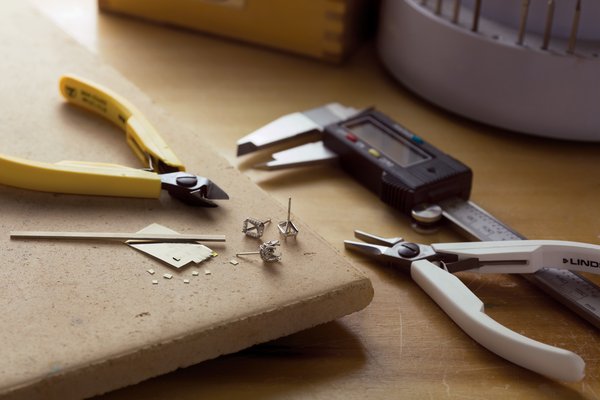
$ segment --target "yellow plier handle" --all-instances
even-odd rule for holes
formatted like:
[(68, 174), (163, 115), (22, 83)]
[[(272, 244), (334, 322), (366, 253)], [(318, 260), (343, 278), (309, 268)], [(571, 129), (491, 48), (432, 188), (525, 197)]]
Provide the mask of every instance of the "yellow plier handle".
[(63, 161), (56, 164), (33, 161), (0, 154), (0, 183), (26, 189), (61, 193), (149, 198), (158, 198), (163, 188), (173, 196), (189, 204), (211, 207), (216, 206), (211, 199), (228, 199), (227, 194), (209, 179), (183, 172), (185, 168), (162, 138), (136, 107), (115, 93), (101, 86), (74, 76), (63, 76), (60, 80), (60, 91), (69, 102), (105, 117), (119, 126), (125, 131), (127, 142), (138, 158), (144, 163), (146, 170), (136, 169), (114, 164), (73, 161)]
[(162, 187), (161, 177), (154, 173), (112, 164), (91, 163), (72, 161), (64, 161), (54, 164), (34, 161), (0, 154), (0, 183), (10, 186), (32, 190), (59, 193), (126, 197), (159, 198)]
[(160, 173), (180, 171), (184, 172), (185, 168), (163, 139), (139, 110), (125, 99), (119, 95), (104, 87), (81, 78), (69, 75), (61, 76), (59, 84), (60, 91), (67, 101), (99, 115), (114, 123), (125, 131), (127, 143), (146, 168)]

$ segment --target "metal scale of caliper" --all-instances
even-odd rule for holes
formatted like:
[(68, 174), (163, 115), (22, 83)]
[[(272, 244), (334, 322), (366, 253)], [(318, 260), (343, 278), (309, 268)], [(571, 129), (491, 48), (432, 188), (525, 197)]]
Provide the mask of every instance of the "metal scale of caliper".
[[(241, 156), (258, 150), (315, 132), (322, 132), (322, 140), (306, 144), (272, 154), (272, 160), (254, 167), (272, 170), (337, 160), (343, 168), (368, 188), (378, 194), (382, 201), (423, 223), (429, 223), (444, 217), (470, 236), (482, 241), (520, 240), (524, 237), (469, 200), (472, 182), (472, 172), (470, 168), (439, 150), (385, 115), (373, 109), (359, 110), (336, 103), (332, 103), (318, 108), (286, 115), (275, 120), (237, 141), (237, 155)], [(595, 326), (600, 329), (600, 288), (579, 274), (567, 270), (546, 268), (524, 276), (528, 279)]]

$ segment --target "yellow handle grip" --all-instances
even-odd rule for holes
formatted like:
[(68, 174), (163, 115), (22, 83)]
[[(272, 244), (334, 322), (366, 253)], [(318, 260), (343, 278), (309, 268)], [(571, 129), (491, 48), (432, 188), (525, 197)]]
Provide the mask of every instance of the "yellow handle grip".
[[(33, 190), (75, 194), (154, 198), (159, 197), (162, 187), (161, 177), (156, 173), (112, 164), (66, 161), (54, 164), (29, 160), (0, 154), (0, 183), (11, 186)], [(63, 76), (60, 80), (60, 91), (68, 101), (104, 117), (118, 125), (125, 131), (128, 143), (135, 153), (146, 166), (161, 169), (161, 172), (183, 171), (184, 167), (152, 126), (136, 108), (120, 96), (100, 86), (73, 76)]]
[(106, 88), (94, 83), (72, 75), (66, 75), (61, 77), (59, 84), (60, 91), (67, 101), (102, 116), (116, 124), (125, 131), (127, 143), (139, 159), (148, 167), (160, 172), (167, 172), (184, 171), (185, 168), (167, 144), (140, 111), (134, 106), (119, 95)]
[(59, 163), (53, 164), (28, 160), (4, 155), (0, 155), (0, 183), (11, 186), (32, 190), (61, 193), (129, 197), (159, 198), (161, 190), (161, 179), (157, 174), (147, 171), (129, 168), (120, 165), (64, 161)]

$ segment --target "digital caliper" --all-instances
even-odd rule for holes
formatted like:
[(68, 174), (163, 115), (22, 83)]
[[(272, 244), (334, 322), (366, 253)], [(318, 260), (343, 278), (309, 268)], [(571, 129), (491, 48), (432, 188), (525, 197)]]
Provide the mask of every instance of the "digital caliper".
[[(472, 173), (470, 168), (436, 148), (380, 112), (370, 109), (361, 111), (332, 102), (322, 107), (283, 116), (239, 140), (237, 151), (239, 156), (317, 131), (322, 133), (322, 140), (310, 143), (272, 154), (272, 160), (256, 167), (268, 169), (277, 169), (335, 160), (356, 179), (379, 196), (382, 201), (421, 222), (431, 222), (442, 216), (474, 238), (483, 241), (516, 240), (525, 238), (469, 200), (472, 182)], [(524, 276), (600, 329), (600, 288), (580, 275), (566, 270), (545, 269)]]
[(399, 210), (410, 215), (415, 206), (426, 203), (433, 204), (449, 198), (458, 197), (467, 201), (471, 190), (472, 174), (470, 168), (434, 147), (419, 137), (393, 121), (380, 112), (370, 109), (346, 120), (326, 126), (323, 135), (323, 145), (337, 155), (343, 168), (368, 188), (378, 194), (382, 201)]

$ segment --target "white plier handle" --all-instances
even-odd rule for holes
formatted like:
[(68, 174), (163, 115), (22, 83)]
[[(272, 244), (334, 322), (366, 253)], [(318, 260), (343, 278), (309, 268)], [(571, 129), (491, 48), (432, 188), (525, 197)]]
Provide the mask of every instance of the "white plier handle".
[[(585, 376), (585, 363), (582, 358), (573, 352), (536, 341), (519, 334), (500, 324), (485, 314), (484, 305), (476, 295), (455, 276), (440, 268), (428, 260), (421, 260), (411, 263), (411, 275), (414, 281), (447, 313), (449, 317), (471, 337), (492, 352), (518, 365), (554, 379), (565, 381), (579, 381)], [(600, 246), (584, 243), (560, 241), (529, 241), (478, 242), (433, 244), (433, 249), (438, 252), (457, 255), (459, 260), (477, 258), (481, 266), (471, 271), (483, 273), (532, 273), (544, 267), (565, 269), (600, 273)]]
[[(484, 306), (477, 296), (455, 276), (445, 271), (429, 261), (422, 260), (411, 263), (411, 275), (414, 280), (446, 313), (459, 326), (471, 337), (489, 350), (518, 365), (554, 379), (565, 381), (579, 381), (585, 376), (585, 361), (573, 352), (536, 341), (515, 332), (500, 324), (485, 314)], [(592, 244), (554, 240), (519, 240), (517, 241), (445, 243), (430, 245), (436, 252), (457, 255), (459, 260), (477, 259), (480, 267), (470, 271), (484, 273), (533, 273), (542, 268), (553, 268), (600, 273), (600, 246)]]
[(515, 332), (497, 322), (485, 314), (484, 305), (476, 295), (455, 276), (445, 271), (427, 260), (413, 262), (411, 269), (411, 275), (414, 281), (430, 296), (459, 327), (476, 341), (489, 350), (511, 362), (545, 376), (562, 381), (578, 381), (584, 378), (585, 372), (585, 362), (581, 357), (570, 351), (542, 343), (526, 337)]
[(480, 267), (470, 271), (482, 273), (533, 273), (543, 268), (564, 269), (600, 274), (600, 245), (576, 242), (553, 240), (519, 240), (512, 241), (468, 242), (432, 244), (431, 247), (438, 253), (457, 255), (459, 260), (472, 259), (478, 259)]
[(448, 315), (458, 325), (471, 337), (492, 352), (518, 365), (551, 378), (563, 381), (578, 381), (584, 377), (585, 361), (575, 353), (530, 339), (511, 330), (495, 321), (485, 314), (483, 303), (452, 273), (462, 271), (486, 273), (533, 273), (543, 268), (564, 269), (600, 273), (600, 246), (578, 242), (527, 240), (515, 241), (445, 243), (428, 245), (407, 242), (400, 238), (385, 238), (361, 231), (355, 231), (355, 235), (361, 242), (345, 241), (345, 247), (383, 261), (410, 268), (412, 278)]

